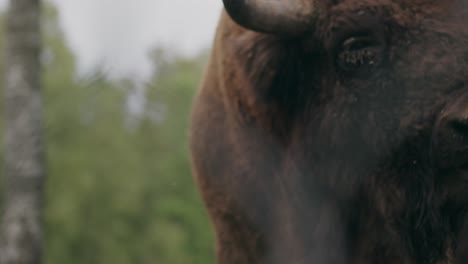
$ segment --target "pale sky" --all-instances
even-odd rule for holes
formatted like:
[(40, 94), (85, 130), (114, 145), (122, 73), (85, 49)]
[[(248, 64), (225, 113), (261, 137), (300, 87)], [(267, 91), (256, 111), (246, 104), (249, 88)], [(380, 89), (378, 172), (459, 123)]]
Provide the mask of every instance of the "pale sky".
[[(85, 71), (101, 63), (114, 77), (146, 78), (151, 71), (150, 64), (146, 56), (149, 50), (157, 45), (167, 46), (176, 49), (186, 55), (193, 55), (202, 49), (210, 46), (222, 4), (222, 0), (49, 0), (58, 7), (60, 15), (60, 22), (67, 38), (69, 45), (78, 57), (78, 65), (81, 72)], [(0, 0), (0, 6), (4, 5), (7, 0)]]

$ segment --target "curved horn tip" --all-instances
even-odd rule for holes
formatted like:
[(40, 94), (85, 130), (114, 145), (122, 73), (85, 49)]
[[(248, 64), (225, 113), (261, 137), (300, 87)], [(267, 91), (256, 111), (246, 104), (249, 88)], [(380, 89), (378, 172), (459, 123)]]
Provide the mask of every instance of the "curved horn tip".
[(264, 33), (288, 35), (299, 35), (307, 31), (311, 31), (315, 23), (315, 19), (317, 12), (315, 3), (304, 4), (304, 1), (298, 0), (223, 0), (226, 11), (233, 20), (240, 25), (248, 29)]

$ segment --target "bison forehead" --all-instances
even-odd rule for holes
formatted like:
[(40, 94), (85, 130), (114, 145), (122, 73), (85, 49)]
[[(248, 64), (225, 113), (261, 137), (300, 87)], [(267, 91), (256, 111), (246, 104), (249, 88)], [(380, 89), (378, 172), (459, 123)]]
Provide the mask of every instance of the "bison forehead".
[(401, 13), (401, 10), (407, 11), (412, 13), (415, 15), (424, 16), (428, 15), (430, 16), (439, 15), (447, 12), (451, 12), (455, 9), (461, 12), (460, 8), (466, 7), (466, 0), (449, 0), (445, 1), (431, 0), (361, 0), (339, 0), (337, 1), (327, 1), (328, 7), (337, 10), (350, 11), (362, 8), (376, 8), (385, 7), (391, 9), (395, 7), (399, 9), (394, 9)]

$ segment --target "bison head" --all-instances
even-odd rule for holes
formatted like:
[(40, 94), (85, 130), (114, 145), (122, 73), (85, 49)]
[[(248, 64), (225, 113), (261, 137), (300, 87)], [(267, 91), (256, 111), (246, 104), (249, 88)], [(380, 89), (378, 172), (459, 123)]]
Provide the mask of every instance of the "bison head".
[(218, 258), (221, 263), (466, 263), (465, 253), (468, 249), (468, 237), (464, 229), (468, 199), (468, 2), (463, 0), (345, 0), (341, 1), (299, 0), (224, 0), (228, 15), (223, 14), (215, 41), (210, 64), (194, 109), (192, 132), (192, 154), (195, 174), (215, 227), (218, 241)]

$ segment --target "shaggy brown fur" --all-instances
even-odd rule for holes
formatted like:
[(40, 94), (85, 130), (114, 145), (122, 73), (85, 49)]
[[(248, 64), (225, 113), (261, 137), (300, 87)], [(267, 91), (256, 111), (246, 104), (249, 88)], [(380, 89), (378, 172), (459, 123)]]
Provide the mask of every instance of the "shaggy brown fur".
[[(257, 33), (237, 26), (224, 12), (219, 25), (211, 58), (202, 87), (195, 102), (191, 132), (191, 144), (194, 173), (214, 225), (217, 241), (218, 264), (454, 264), (468, 263), (468, 220), (465, 213), (468, 208), (468, 10), (468, 0), (343, 0), (323, 2), (326, 7), (312, 34), (291, 38)], [(345, 49), (346, 40), (354, 36), (369, 39), (368, 43)]]

